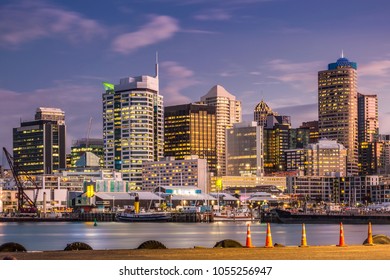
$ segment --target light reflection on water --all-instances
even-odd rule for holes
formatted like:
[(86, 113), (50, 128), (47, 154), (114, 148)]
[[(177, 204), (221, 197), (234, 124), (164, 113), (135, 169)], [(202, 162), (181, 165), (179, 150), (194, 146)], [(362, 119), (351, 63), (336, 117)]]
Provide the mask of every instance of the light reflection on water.
[[(169, 248), (191, 248), (195, 246), (213, 247), (215, 243), (224, 239), (233, 239), (245, 245), (247, 228), (245, 222), (189, 223), (129, 223), (101, 222), (96, 226), (90, 222), (81, 223), (62, 222), (54, 223), (49, 223), (0, 223), (0, 245), (7, 242), (16, 242), (21, 244), (28, 250), (63, 250), (67, 244), (74, 242), (85, 242), (95, 249), (131, 249), (136, 248), (143, 242), (149, 240), (156, 240), (161, 242)], [(338, 245), (340, 229), (339, 224), (319, 225), (306, 224), (307, 241), (309, 245)], [(302, 226), (298, 224), (287, 225), (283, 224), (271, 224), (271, 230), (273, 242), (290, 246), (300, 246)], [(361, 244), (367, 237), (367, 225), (344, 225), (345, 242), (350, 245)], [(265, 246), (266, 224), (252, 223), (251, 228), (252, 243), (256, 246)], [(379, 234), (390, 235), (390, 225), (373, 225), (373, 234)]]

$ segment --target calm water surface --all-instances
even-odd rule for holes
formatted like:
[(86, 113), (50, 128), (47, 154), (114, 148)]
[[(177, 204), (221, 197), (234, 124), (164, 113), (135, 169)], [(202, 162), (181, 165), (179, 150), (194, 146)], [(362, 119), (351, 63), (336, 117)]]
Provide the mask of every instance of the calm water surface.
[[(63, 250), (67, 244), (74, 242), (84, 242), (88, 244), (94, 249), (135, 249), (143, 242), (149, 240), (156, 240), (162, 242), (167, 248), (191, 248), (195, 246), (213, 247), (215, 243), (224, 239), (233, 239), (245, 245), (247, 228), (244, 222), (185, 223), (131, 223), (101, 222), (96, 226), (91, 222), (45, 222), (40, 223), (0, 223), (0, 245), (7, 242), (14, 242), (22, 244), (28, 251), (41, 250)], [(307, 224), (306, 229), (308, 245), (336, 245), (339, 241), (340, 228), (338, 224), (320, 225)], [(278, 243), (290, 246), (300, 245), (302, 225), (298, 224), (271, 224), (271, 228), (273, 243)], [(367, 237), (367, 225), (344, 225), (345, 241), (347, 245), (362, 244)], [(256, 246), (264, 246), (266, 234), (266, 224), (252, 223), (251, 228), (252, 243)], [(373, 225), (373, 234), (381, 234), (390, 235), (390, 225)]]

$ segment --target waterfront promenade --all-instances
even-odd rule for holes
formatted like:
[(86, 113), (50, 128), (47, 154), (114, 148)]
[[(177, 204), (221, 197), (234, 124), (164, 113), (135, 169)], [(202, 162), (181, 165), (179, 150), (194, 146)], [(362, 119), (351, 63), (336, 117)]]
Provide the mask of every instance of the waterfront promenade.
[(14, 253), (0, 252), (0, 261), (6, 256), (12, 256), (19, 260), (390, 260), (390, 245), (377, 245), (373, 246), (355, 245), (345, 247), (329, 246), (311, 246), (304, 248), (294, 246), (267, 248), (260, 247), (252, 248), (194, 248), (172, 249), (148, 249), (98, 250), (69, 251), (20, 252)]

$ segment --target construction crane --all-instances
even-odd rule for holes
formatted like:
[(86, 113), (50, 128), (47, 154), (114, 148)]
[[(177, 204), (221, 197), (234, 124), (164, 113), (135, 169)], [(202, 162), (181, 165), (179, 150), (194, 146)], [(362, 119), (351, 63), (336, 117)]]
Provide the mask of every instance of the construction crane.
[[(17, 163), (15, 163), (13, 158), (4, 146), (3, 150), (10, 168), (18, 190), (17, 196), (18, 202), (18, 213), (21, 215), (36, 215), (38, 210), (36, 204), (39, 188), (35, 181), (23, 169), (24, 168), (19, 167)], [(34, 185), (35, 193), (33, 200), (25, 193), (23, 183), (22, 176), (24, 177)]]

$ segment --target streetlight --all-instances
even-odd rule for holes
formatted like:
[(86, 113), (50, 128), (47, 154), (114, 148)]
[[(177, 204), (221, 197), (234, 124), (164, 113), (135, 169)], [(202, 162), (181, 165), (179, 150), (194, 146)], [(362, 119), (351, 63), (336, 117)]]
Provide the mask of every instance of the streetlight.
[(115, 197), (113, 194), (112, 197), (113, 201), (112, 212), (114, 212), (115, 201)]

